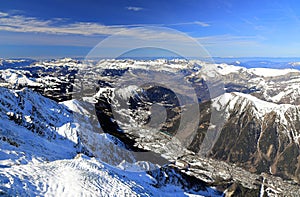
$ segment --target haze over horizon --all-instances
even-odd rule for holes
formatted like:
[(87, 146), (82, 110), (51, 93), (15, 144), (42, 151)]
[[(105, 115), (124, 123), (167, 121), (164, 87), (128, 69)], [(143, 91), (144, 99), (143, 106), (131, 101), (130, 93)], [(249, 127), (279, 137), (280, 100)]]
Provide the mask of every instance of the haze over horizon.
[[(2, 1), (0, 12), (0, 53), (2, 58), (19, 57), (83, 57), (95, 46), (104, 39), (119, 32), (127, 32), (125, 36), (133, 38), (138, 37), (142, 39), (146, 39), (153, 34), (137, 30), (133, 28), (147, 26), (170, 28), (177, 30), (186, 34), (199, 42), (208, 52), (212, 57), (300, 57), (300, 20), (299, 16), (300, 6), (299, 2), (291, 0), (283, 2), (279, 1), (258, 1), (242, 2), (230, 0), (226, 1), (200, 1), (192, 0), (187, 2), (183, 0), (167, 1), (150, 1), (132, 0), (128, 1), (88, 0), (84, 2), (74, 1), (45, 0), (42, 4), (35, 0), (24, 1), (18, 0)], [(174, 35), (161, 32), (163, 38), (170, 39)]]

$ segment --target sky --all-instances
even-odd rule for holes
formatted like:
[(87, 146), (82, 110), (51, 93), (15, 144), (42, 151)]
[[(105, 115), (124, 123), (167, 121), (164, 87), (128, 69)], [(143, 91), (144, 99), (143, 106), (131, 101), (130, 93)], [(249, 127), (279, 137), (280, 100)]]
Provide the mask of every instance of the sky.
[[(163, 43), (163, 48), (167, 48), (175, 43), (182, 48), (192, 51), (193, 49), (184, 40), (173, 35), (179, 32), (199, 43), (208, 54), (214, 57), (300, 57), (300, 2), (296, 0), (279, 1), (255, 0), (248, 1), (228, 0), (147, 0), (87, 0), (83, 1), (73, 0), (45, 0), (41, 1), (33, 0), (0, 0), (0, 58), (35, 57), (84, 57), (96, 46), (108, 38), (116, 35), (124, 37), (124, 42), (112, 44), (107, 52), (116, 50), (123, 47), (126, 43), (147, 40), (152, 42)], [(149, 31), (142, 28), (150, 26), (158, 29)], [(172, 31), (165, 31), (168, 27)]]

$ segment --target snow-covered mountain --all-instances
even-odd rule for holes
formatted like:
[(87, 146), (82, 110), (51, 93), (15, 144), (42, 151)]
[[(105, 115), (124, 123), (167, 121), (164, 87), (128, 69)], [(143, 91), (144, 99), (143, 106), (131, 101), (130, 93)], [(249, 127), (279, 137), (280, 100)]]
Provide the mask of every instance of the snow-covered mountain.
[(299, 114), (300, 110), (299, 106), (288, 104), (277, 104), (263, 101), (251, 95), (240, 93), (228, 93), (216, 98), (213, 104), (217, 109), (223, 112), (226, 117), (226, 121), (218, 139), (211, 153), (212, 157), (238, 163), (256, 172), (267, 172), (285, 177), (289, 177), (298, 182), (300, 178), (298, 168), (300, 165), (298, 159), (300, 153), (299, 150), (299, 124), (300, 119)]
[(299, 190), (300, 171), (299, 122), (300, 71), (294, 69), (248, 68), (222, 63), (210, 63), (197, 60), (166, 59), (150, 60), (122, 60), (80, 61), (66, 58), (56, 60), (31, 62), (21, 66), (0, 68), (1, 83), (0, 94), (0, 130), (0, 192), (5, 195), (63, 195), (123, 196), (129, 194), (144, 196), (180, 196), (189, 195), (218, 196), (223, 194), (236, 196), (279, 195), (297, 195)]
[[(26, 88), (17, 91), (4, 88), (0, 88), (1, 101), (0, 108), (1, 119), (0, 124), (1, 131), (0, 136), (0, 191), (1, 195), (16, 196), (121, 196), (129, 195), (136, 196), (172, 196), (205, 195), (222, 195), (216, 191), (206, 186), (204, 182), (193, 183), (174, 169), (172, 170), (167, 168), (163, 171), (157, 170), (148, 172), (150, 163), (135, 163), (134, 155), (126, 155), (127, 159), (131, 157), (133, 163), (123, 163), (120, 159), (124, 151), (118, 151), (122, 146), (122, 142), (116, 143), (118, 140), (108, 134), (99, 133), (87, 117), (89, 113), (86, 105), (74, 100), (67, 101), (60, 104)], [(102, 161), (115, 162), (119, 167), (109, 165)], [(109, 157), (112, 161), (107, 161)]]

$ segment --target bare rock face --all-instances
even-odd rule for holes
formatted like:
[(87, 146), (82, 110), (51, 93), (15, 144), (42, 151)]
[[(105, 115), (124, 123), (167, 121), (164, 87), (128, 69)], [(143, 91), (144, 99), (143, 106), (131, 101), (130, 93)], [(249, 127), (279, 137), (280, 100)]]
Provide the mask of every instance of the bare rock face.
[[(207, 155), (212, 158), (225, 161), (236, 164), (243, 167), (251, 172), (258, 173), (266, 172), (283, 177), (285, 179), (291, 179), (299, 183), (299, 168), (300, 164), (299, 159), (299, 138), (298, 134), (299, 122), (299, 113), (295, 113), (300, 109), (296, 106), (289, 106), (281, 111), (276, 111), (276, 107), (272, 110), (268, 112), (258, 113), (259, 110), (255, 104), (242, 96), (233, 96), (237, 99), (229, 98), (227, 106), (232, 105), (232, 109), (224, 107), (228, 116), (217, 140), (212, 149)], [(197, 153), (208, 128), (209, 113), (204, 113), (208, 111), (209, 105), (204, 103), (201, 108), (201, 120), (198, 133), (188, 147), (192, 151)], [(232, 104), (232, 99), (237, 101)]]

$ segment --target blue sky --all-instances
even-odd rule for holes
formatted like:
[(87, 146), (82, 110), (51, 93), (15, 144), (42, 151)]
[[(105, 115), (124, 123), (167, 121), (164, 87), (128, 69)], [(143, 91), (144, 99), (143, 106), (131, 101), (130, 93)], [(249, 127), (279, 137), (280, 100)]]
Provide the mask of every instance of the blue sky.
[[(200, 0), (150, 0), (130, 0), (126, 1), (102, 0), (88, 0), (82, 1), (72, 0), (45, 0), (41, 1), (29, 0), (2, 0), (0, 7), (0, 57), (44, 57), (85, 56), (93, 47), (106, 38), (119, 32), (130, 30), (136, 27), (149, 26), (172, 28), (185, 33), (202, 44), (205, 49), (213, 56), (226, 57), (300, 57), (300, 3), (296, 1), (259, 1), (253, 0), (249, 1), (219, 0), (212, 1)], [(125, 36), (140, 36), (141, 31), (135, 31)], [(164, 33), (165, 37), (171, 36)], [(144, 38), (150, 35), (146, 34)]]

